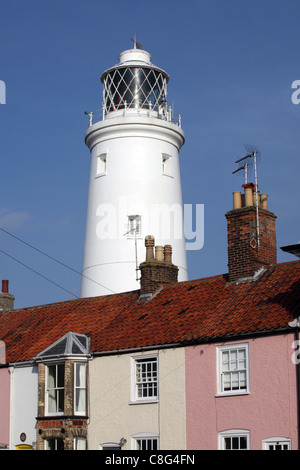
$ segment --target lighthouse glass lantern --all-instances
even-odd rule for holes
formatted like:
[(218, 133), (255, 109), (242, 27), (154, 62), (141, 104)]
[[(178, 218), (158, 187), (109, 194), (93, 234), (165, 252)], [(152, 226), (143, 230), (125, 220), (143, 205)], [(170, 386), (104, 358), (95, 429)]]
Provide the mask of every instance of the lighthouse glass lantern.
[(104, 73), (101, 78), (103, 85), (103, 102), (105, 116), (112, 111), (129, 108), (155, 110), (159, 110), (166, 102), (168, 75), (164, 71), (156, 67), (151, 66), (150, 55), (145, 51), (134, 49), (134, 53), (131, 51), (126, 51), (120, 54), (120, 64)]

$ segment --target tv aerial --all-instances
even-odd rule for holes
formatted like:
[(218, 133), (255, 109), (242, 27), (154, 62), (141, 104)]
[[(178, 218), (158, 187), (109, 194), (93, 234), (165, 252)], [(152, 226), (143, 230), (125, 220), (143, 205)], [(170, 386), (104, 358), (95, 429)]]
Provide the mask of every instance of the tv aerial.
[(245, 180), (245, 185), (248, 184), (249, 175), (250, 175), (254, 168), (255, 191), (256, 219), (257, 243), (258, 249), (260, 245), (259, 226), (259, 206), (258, 183), (257, 168), (261, 155), (259, 148), (256, 146), (247, 144), (243, 144), (246, 150), (246, 155), (234, 162), (238, 164), (238, 168), (231, 173), (234, 174), (244, 170)]
[(257, 167), (260, 160), (261, 154), (257, 146), (245, 144), (246, 156), (242, 157), (234, 162), (238, 164), (238, 168), (231, 173), (234, 174), (240, 172), (244, 169), (244, 174), (245, 184), (249, 183), (249, 179), (253, 173), (254, 168), (254, 176), (257, 180)]

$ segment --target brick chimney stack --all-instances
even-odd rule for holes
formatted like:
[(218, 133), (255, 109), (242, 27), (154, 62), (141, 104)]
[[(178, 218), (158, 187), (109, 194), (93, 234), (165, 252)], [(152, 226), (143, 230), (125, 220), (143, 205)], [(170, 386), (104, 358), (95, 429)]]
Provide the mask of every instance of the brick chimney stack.
[(14, 303), (15, 297), (11, 294), (9, 292), (9, 281), (7, 280), (3, 280), (2, 283), (2, 290), (0, 293), (0, 314), (3, 312), (10, 311), (14, 309)]
[(263, 267), (277, 263), (276, 248), (276, 237), (275, 224), (276, 216), (268, 210), (268, 195), (257, 193), (258, 209), (256, 205), (256, 189), (253, 183), (243, 184), (244, 194), (237, 192), (233, 192), (233, 209), (226, 214), (227, 223), (228, 245), (228, 269), (229, 281), (236, 281), (253, 277), (255, 273)]
[(166, 284), (178, 281), (178, 267), (172, 263), (172, 249), (171, 245), (159, 246), (155, 246), (155, 240), (153, 236), (149, 235), (145, 237), (146, 255), (146, 261), (140, 264), (141, 276), (141, 286), (140, 293), (141, 295), (148, 294), (152, 294), (160, 287)]

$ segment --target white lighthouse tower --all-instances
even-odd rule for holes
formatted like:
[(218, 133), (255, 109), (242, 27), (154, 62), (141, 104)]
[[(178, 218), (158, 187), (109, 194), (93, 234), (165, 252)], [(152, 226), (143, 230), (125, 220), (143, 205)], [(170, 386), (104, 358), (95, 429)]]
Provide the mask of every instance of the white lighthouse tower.
[(135, 45), (133, 49), (122, 52), (119, 57), (119, 63), (102, 74), (101, 79), (103, 86), (103, 109), (97, 113), (90, 113), (90, 125), (86, 132), (85, 142), (90, 150), (91, 160), (86, 228), (82, 274), (81, 297), (88, 297), (122, 292), (139, 289), (139, 265), (145, 258), (144, 237), (149, 234), (154, 236), (156, 245), (172, 245), (173, 263), (178, 266), (178, 281), (187, 280), (187, 270), (179, 158), (179, 151), (184, 143), (184, 133), (181, 127), (181, 120), (167, 104), (167, 85), (169, 78), (166, 72), (152, 64), (150, 54)]

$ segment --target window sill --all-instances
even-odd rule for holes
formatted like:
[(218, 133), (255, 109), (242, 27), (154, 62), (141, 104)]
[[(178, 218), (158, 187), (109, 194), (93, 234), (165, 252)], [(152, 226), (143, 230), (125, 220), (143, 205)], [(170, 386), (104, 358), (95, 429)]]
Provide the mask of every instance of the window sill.
[(230, 397), (235, 396), (233, 397), (249, 395), (251, 393), (248, 391), (244, 391), (246, 392), (231, 392), (223, 393), (219, 393), (215, 395), (216, 398), (223, 397)]
[(60, 419), (89, 419), (89, 416), (83, 414), (79, 415), (68, 415), (63, 414), (59, 415), (51, 415), (39, 416), (35, 418), (40, 421)]
[(133, 405), (150, 404), (154, 404), (159, 402), (158, 398), (153, 398), (155, 399), (151, 399), (147, 400), (148, 399), (142, 400), (131, 401), (130, 400), (129, 405)]

